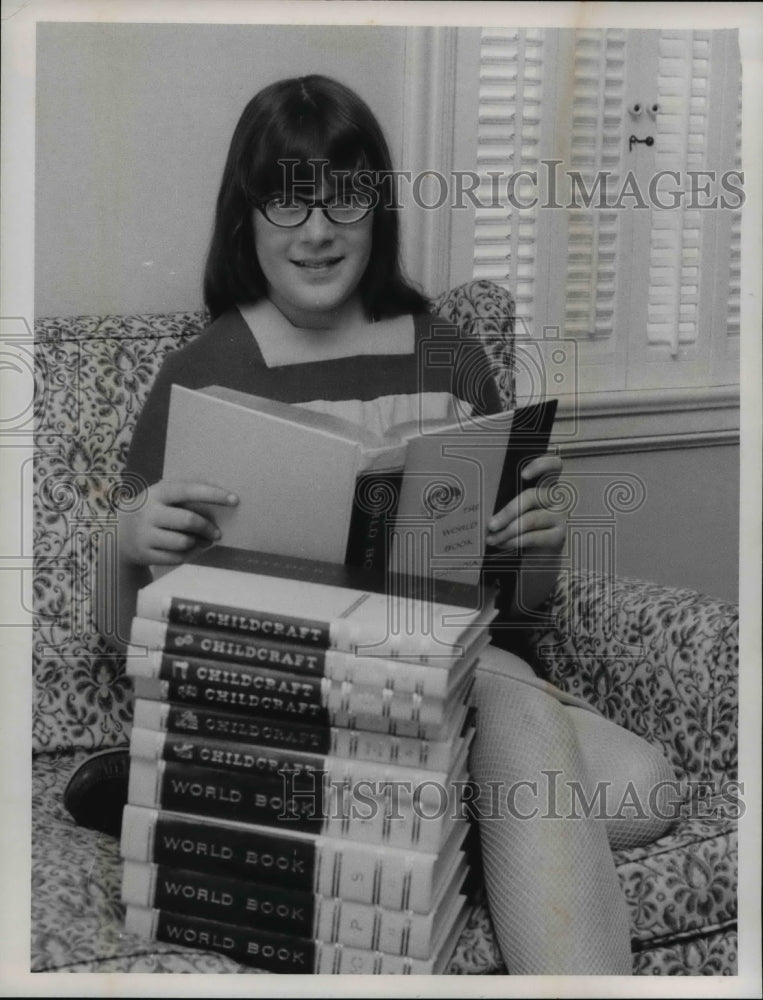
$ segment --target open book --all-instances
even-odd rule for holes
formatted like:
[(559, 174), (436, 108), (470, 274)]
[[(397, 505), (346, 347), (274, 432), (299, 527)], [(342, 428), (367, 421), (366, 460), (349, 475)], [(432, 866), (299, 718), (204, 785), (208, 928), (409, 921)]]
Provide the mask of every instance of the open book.
[(420, 422), (395, 426), (383, 437), (345, 419), (216, 386), (195, 390), (175, 385), (172, 389), (164, 462), (164, 478), (192, 478), (230, 489), (241, 498), (238, 507), (208, 509), (222, 532), (222, 544), (230, 547), (333, 562), (396, 573), (476, 583), (484, 562), (487, 521), (518, 492), (521, 462), (546, 450), (557, 400), (483, 417), (462, 414), (452, 423)]

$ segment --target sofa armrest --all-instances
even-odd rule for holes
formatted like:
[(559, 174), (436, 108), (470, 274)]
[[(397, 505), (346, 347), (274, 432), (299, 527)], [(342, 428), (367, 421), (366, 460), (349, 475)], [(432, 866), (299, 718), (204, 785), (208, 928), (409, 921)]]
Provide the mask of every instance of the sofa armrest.
[(593, 704), (610, 719), (662, 747), (668, 758), (687, 779), (716, 781), (736, 777), (737, 747), (738, 607), (688, 590), (593, 573), (563, 572), (542, 612), (543, 620), (526, 630), (525, 651), (541, 674), (551, 682)]

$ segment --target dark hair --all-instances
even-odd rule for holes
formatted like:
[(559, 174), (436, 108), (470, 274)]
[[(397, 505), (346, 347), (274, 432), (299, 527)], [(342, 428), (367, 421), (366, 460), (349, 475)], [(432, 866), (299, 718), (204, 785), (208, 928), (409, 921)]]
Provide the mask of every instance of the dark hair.
[(358, 288), (367, 317), (380, 318), (427, 311), (427, 300), (404, 278), (400, 267), (398, 208), (388, 188), (392, 167), (388, 146), (380, 126), (367, 104), (345, 85), (324, 76), (312, 75), (275, 82), (262, 90), (247, 104), (234, 131), (217, 201), (215, 223), (205, 270), (204, 299), (213, 319), (236, 304), (259, 301), (268, 291), (255, 249), (252, 214), (255, 201), (284, 190), (284, 161), (292, 161), (288, 172), (296, 180), (315, 179), (315, 162), (326, 161), (331, 171), (367, 174), (387, 179), (384, 192), (377, 191), (373, 218), (371, 258)]

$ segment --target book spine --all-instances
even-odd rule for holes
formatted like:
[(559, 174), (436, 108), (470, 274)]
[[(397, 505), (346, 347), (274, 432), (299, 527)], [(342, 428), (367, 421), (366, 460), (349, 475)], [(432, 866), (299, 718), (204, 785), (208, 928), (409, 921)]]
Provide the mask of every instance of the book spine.
[(407, 786), (411, 793), (421, 786), (425, 794), (439, 784), (444, 785), (448, 779), (447, 773), (405, 767), (378, 765), (365, 761), (359, 762), (330, 756), (294, 751), (283, 751), (225, 740), (189, 737), (133, 726), (130, 744), (131, 756), (152, 760), (173, 761), (273, 778), (277, 778), (284, 772), (298, 773), (307, 772), (327, 776), (328, 780), (336, 782), (369, 780), (380, 784), (386, 781), (397, 782), (403, 790)]
[[(138, 647), (145, 646), (150, 650), (161, 650), (180, 656), (225, 662), (263, 666), (291, 673), (320, 678), (325, 676), (325, 650), (293, 643), (253, 638), (248, 635), (230, 635), (223, 632), (206, 629), (193, 628), (137, 617), (132, 621), (131, 644)], [(141, 650), (133, 650), (130, 654), (140, 660)]]
[(291, 974), (314, 974), (316, 966), (316, 943), (312, 940), (271, 933), (261, 929), (248, 928), (207, 919), (194, 915), (128, 906), (125, 915), (125, 930), (148, 940), (189, 947), (221, 953), (235, 961), (271, 972)]
[(440, 742), (337, 727), (326, 728), (292, 720), (271, 720), (239, 713), (140, 698), (135, 701), (134, 726), (199, 737), (233, 740), (250, 745), (336, 756), (356, 760), (419, 767), (430, 770), (449, 770), (457, 742), (455, 738)]
[(399, 502), (403, 473), (402, 469), (388, 472), (364, 473), (357, 477), (345, 557), (345, 565), (369, 571), (385, 571), (388, 561), (388, 536), (390, 527), (394, 525), (395, 516)]
[(170, 867), (195, 870), (262, 883), (389, 908), (428, 912), (434, 903), (436, 858), (433, 854), (392, 850), (365, 843), (312, 837), (283, 836), (280, 831), (252, 825), (243, 826), (128, 805), (124, 809), (120, 849), (123, 858), (140, 862), (152, 862)]
[(271, 972), (289, 974), (432, 974), (433, 961), (389, 955), (379, 952), (284, 935), (161, 910), (127, 907), (125, 921), (126, 930), (150, 940), (219, 952), (238, 962)]
[(162, 621), (188, 628), (199, 628), (238, 634), (280, 642), (293, 642), (326, 650), (331, 645), (330, 624), (319, 620), (285, 615), (263, 614), (245, 608), (185, 599), (181, 596), (161, 596), (144, 587), (138, 594), (136, 614), (140, 617)]
[[(425, 851), (437, 851), (461, 814), (459, 800), (463, 787), (460, 774), (445, 784), (435, 807), (416, 790), (413, 795), (393, 782), (333, 782), (314, 774), (283, 774), (275, 780), (200, 766), (132, 758), (130, 766), (127, 800), (130, 804), (247, 823), (255, 823), (343, 839), (362, 839), (368, 842)], [(436, 791), (435, 786), (427, 786), (427, 793)]]
[(162, 865), (125, 861), (123, 870), (122, 900), (125, 904), (182, 913), (207, 919), (354, 947), (425, 959), (430, 956), (434, 914), (416, 914), (410, 911), (393, 911), (371, 905), (318, 896), (311, 893), (220, 876), (212, 873), (172, 868)]
[[(501, 510), (523, 490), (529, 488), (532, 484), (521, 479), (523, 467), (531, 460), (546, 453), (558, 403), (558, 399), (549, 399), (518, 408), (515, 412), (494, 506), (494, 512)], [(509, 613), (516, 591), (518, 573), (522, 563), (521, 557), (503, 552), (487, 545), (483, 561), (483, 573), (486, 579), (496, 579), (501, 581), (497, 601), (502, 612)]]
[(131, 646), (127, 661), (127, 674), (132, 677), (153, 678), (173, 684), (182, 691), (181, 700), (198, 704), (216, 704), (268, 716), (287, 717), (304, 716), (317, 725), (331, 725), (337, 717), (366, 714), (418, 723), (443, 723), (448, 702), (431, 696), (425, 698), (416, 692), (396, 692), (392, 688), (363, 686), (348, 680), (340, 682), (325, 678), (315, 678), (264, 667), (152, 651), (146, 656), (134, 653)]
[(240, 641), (238, 634), (220, 630), (216, 633), (193, 627), (172, 625), (152, 619), (136, 617), (132, 625), (132, 645), (128, 666), (133, 675), (172, 677), (168, 664), (161, 661), (161, 653), (207, 664), (231, 663), (303, 676), (324, 677), (337, 682), (349, 682), (363, 687), (384, 688), (399, 694), (407, 693), (445, 698), (459, 670), (443, 665), (414, 663), (382, 656), (366, 656), (334, 650), (322, 650), (278, 640)]
[[(220, 708), (246, 716), (259, 706), (260, 697), (242, 692), (213, 688), (200, 689), (197, 685), (137, 676), (134, 680), (134, 695), (138, 698), (213, 708)], [(450, 734), (447, 722), (394, 717), (390, 714), (345, 712), (340, 710), (327, 714), (325, 724), (328, 730), (332, 725), (338, 728), (367, 730), (371, 732), (398, 735), (416, 739), (437, 741), (446, 739)], [(292, 708), (273, 716), (274, 721), (294, 719), (314, 724), (324, 724), (309, 702), (296, 702)]]

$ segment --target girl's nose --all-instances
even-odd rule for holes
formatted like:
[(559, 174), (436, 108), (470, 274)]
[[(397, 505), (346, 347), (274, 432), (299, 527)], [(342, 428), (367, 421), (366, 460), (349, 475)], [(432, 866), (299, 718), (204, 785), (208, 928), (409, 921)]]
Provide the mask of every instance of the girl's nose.
[(334, 238), (335, 233), (334, 225), (328, 218), (323, 210), (318, 207), (314, 207), (305, 223), (300, 228), (300, 233), (305, 240), (312, 242), (325, 242)]

